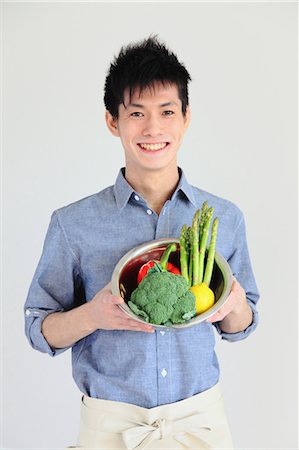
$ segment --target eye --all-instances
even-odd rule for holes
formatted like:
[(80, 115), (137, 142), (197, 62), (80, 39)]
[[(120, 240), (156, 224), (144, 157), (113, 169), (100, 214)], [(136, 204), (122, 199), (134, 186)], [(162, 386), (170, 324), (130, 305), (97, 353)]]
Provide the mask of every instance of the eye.
[(130, 114), (130, 116), (135, 117), (141, 117), (144, 115), (140, 112), (134, 112)]
[(163, 115), (169, 116), (174, 114), (174, 111), (170, 110), (165, 110), (167, 111), (163, 111)]

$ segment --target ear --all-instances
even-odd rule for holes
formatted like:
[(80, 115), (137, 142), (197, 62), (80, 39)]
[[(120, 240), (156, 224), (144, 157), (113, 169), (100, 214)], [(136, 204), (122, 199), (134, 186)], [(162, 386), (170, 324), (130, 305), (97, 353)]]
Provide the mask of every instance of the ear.
[(186, 129), (187, 129), (190, 123), (191, 116), (190, 107), (188, 104), (186, 107), (186, 112), (184, 116), (185, 128)]
[(119, 137), (119, 135), (117, 119), (116, 119), (111, 115), (109, 111), (106, 111), (105, 114), (105, 118), (107, 126), (110, 131), (114, 136)]

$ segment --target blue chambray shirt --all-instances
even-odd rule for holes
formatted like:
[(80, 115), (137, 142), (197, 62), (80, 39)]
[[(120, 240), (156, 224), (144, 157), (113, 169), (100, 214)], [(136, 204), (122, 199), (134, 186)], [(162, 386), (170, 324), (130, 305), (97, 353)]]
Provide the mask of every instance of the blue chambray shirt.
[(253, 311), (253, 322), (246, 330), (232, 334), (222, 332), (217, 324), (203, 323), (184, 329), (169, 329), (152, 333), (112, 330), (99, 330), (82, 339), (72, 346), (73, 377), (81, 392), (91, 397), (130, 403), (143, 407), (149, 408), (178, 401), (190, 397), (215, 385), (219, 378), (219, 365), (214, 349), (215, 342), (214, 329), (227, 341), (237, 341), (245, 338), (255, 329), (257, 322), (256, 304), (259, 296), (252, 270), (248, 252), (243, 214), (235, 204), (189, 185), (180, 168), (180, 181), (170, 200), (166, 201), (159, 216), (149, 208), (142, 196), (129, 185), (124, 176), (125, 170), (121, 169), (114, 185), (86, 198), (55, 211), (52, 216), (41, 257), (32, 282), (25, 305), (25, 322), (26, 334), (32, 347), (53, 356), (67, 350), (51, 348), (42, 335), (41, 324), (47, 315), (56, 311), (66, 311), (90, 299), (110, 281), (114, 266), (126, 252), (139, 244), (159, 238), (179, 237), (181, 225), (191, 223), (195, 210), (199, 208), (206, 199), (214, 209), (214, 215), (219, 217), (217, 249), (228, 261), (234, 275), (246, 291), (248, 302)]

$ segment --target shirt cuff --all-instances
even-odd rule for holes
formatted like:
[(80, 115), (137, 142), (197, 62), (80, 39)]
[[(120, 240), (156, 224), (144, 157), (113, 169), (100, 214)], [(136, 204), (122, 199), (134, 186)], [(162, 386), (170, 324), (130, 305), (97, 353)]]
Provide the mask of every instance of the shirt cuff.
[(27, 308), (25, 311), (25, 320), (26, 334), (28, 339), (30, 343), (33, 348), (54, 357), (65, 351), (70, 347), (56, 349), (51, 347), (46, 340), (42, 332), (42, 324), (45, 318), (54, 311), (45, 310), (41, 310), (37, 308)]
[(252, 323), (244, 330), (239, 332), (233, 333), (229, 333), (222, 331), (218, 322), (213, 323), (217, 331), (221, 337), (221, 338), (230, 342), (236, 342), (244, 339), (248, 337), (256, 328), (258, 324), (259, 320), (258, 312), (257, 311), (254, 304), (252, 302), (248, 301), (248, 303), (252, 310), (253, 316)]

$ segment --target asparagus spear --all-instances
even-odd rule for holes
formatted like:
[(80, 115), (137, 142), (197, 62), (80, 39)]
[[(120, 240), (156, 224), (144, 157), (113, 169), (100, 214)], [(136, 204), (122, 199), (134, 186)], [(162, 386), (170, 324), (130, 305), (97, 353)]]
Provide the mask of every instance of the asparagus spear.
[(192, 251), (192, 256), (193, 264), (192, 262), (193, 272), (193, 276), (191, 282), (192, 285), (196, 285), (199, 284), (199, 230), (199, 220), (200, 210), (197, 210), (195, 214), (194, 215), (192, 223), (192, 234), (190, 242), (191, 243)]
[(183, 275), (189, 284), (188, 266), (188, 242), (186, 241), (187, 235), (187, 226), (186, 224), (182, 226), (180, 233), (180, 265), (182, 277)]
[(203, 225), (200, 243), (199, 258), (199, 282), (198, 284), (202, 283), (203, 279), (205, 254), (207, 245), (208, 236), (210, 224), (212, 217), (214, 209), (214, 208), (210, 207), (207, 212), (205, 220)]
[(192, 245), (193, 237), (193, 232), (192, 227), (188, 227), (187, 231), (189, 248), (189, 286), (193, 285), (192, 284), (193, 272), (193, 249)]
[(200, 241), (203, 232), (203, 228), (207, 213), (208, 209), (208, 203), (206, 200), (202, 205), (201, 213), (199, 225), (199, 233)]
[(208, 253), (204, 276), (204, 283), (209, 287), (212, 275), (212, 274), (214, 263), (216, 244), (217, 233), (218, 227), (218, 218), (216, 217), (213, 222), (212, 227), (210, 243)]

